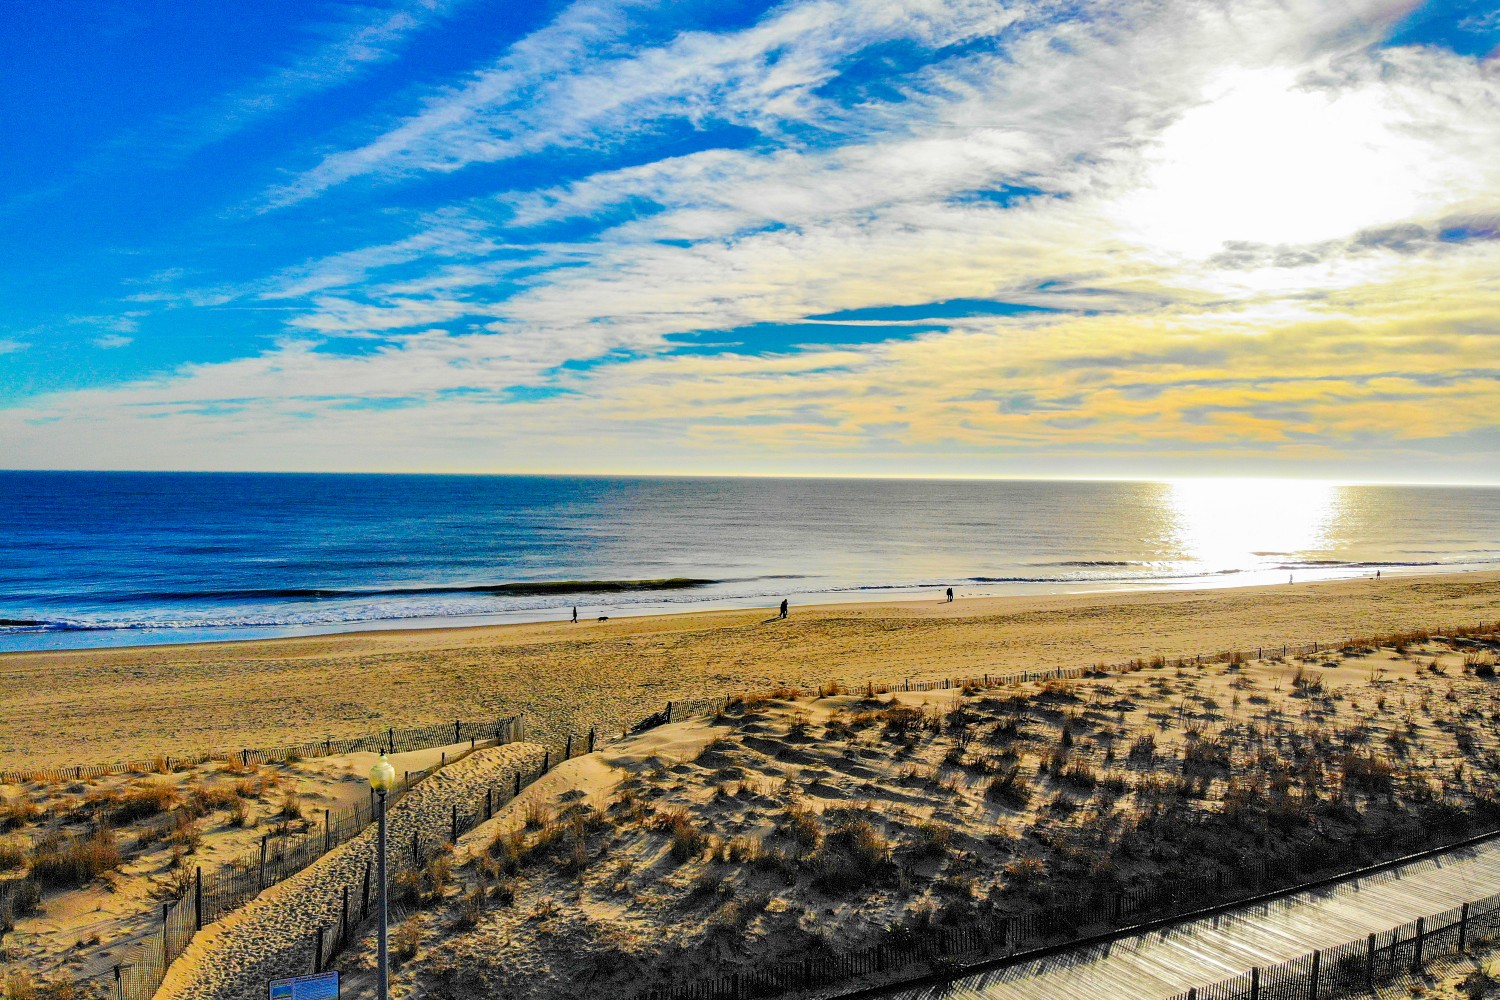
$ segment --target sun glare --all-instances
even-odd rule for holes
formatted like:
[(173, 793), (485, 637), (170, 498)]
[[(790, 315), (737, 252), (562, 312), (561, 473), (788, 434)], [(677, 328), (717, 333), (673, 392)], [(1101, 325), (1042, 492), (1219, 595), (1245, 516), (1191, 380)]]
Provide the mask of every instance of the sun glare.
[(1436, 152), (1429, 144), (1393, 128), (1394, 110), (1382, 106), (1376, 91), (1366, 89), (1337, 93), (1299, 87), (1289, 72), (1233, 73), (1163, 132), (1147, 166), (1142, 187), (1119, 203), (1125, 235), (1167, 250), (1198, 255), (1211, 253), (1230, 240), (1272, 244), (1303, 243), (1347, 236), (1362, 228), (1409, 217), (1439, 204), (1443, 182), (1453, 179), (1451, 165), (1435, 162)]
[(1180, 557), (1200, 565), (1206, 571), (1281, 561), (1283, 557), (1322, 550), (1328, 543), (1329, 530), (1338, 516), (1340, 486), (1331, 483), (1292, 481), (1185, 480), (1171, 483), (1165, 500), (1174, 524), (1172, 539)]

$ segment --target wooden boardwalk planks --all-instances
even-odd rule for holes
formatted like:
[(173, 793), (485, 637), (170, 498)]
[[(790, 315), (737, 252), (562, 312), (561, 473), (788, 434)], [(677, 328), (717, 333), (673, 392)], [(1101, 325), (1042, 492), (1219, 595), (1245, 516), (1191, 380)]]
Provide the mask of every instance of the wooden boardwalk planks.
[(1243, 973), (1254, 966), (1269, 966), (1392, 928), (1419, 917), (1500, 891), (1500, 842), (1491, 842), (1363, 878), (1096, 946), (1084, 947), (1013, 967), (970, 975), (940, 986), (892, 989), (887, 995), (900, 1000), (1145, 1000), (1164, 997)]

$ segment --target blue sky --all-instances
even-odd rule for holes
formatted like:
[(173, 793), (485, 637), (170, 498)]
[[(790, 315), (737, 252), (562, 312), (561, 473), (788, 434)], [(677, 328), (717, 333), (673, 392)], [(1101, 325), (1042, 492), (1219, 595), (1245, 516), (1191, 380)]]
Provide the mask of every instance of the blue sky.
[(840, 0), (776, 4), (415, 0), (363, 3), (6, 5), (0, 62), (7, 154), (0, 162), (0, 221), (8, 235), (0, 285), (0, 466), (943, 475), (1283, 474), (1386, 479), (1491, 479), (1499, 457), (1500, 15), (1483, 3), (1282, 2), (1081, 4)]

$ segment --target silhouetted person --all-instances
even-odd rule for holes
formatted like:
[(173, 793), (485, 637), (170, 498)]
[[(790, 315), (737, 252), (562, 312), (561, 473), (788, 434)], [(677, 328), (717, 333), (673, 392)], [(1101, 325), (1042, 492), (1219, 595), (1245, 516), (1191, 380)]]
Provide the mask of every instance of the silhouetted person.
[(1376, 579), (1380, 579), (1381, 577), (1381, 570), (1377, 569), (1377, 571), (1375, 575)]
[(572, 609), (572, 622), (577, 624), (578, 618), (578, 610), (575, 605)]
[(779, 613), (779, 619), (785, 619), (788, 617), (788, 599), (784, 599), (780, 602)]
[(951, 604), (954, 600), (954, 591), (952, 587), (948, 587), (946, 591), (946, 601)]

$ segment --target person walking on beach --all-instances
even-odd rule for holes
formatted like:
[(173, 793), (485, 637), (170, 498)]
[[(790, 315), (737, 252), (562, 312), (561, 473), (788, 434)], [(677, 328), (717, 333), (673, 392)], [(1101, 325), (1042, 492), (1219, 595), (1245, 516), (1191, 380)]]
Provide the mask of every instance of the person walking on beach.
[(952, 587), (948, 587), (946, 590), (946, 602), (951, 604), (954, 600), (954, 591)]
[(578, 619), (578, 610), (576, 606), (572, 606), (572, 623), (577, 623)]
[(779, 613), (779, 619), (785, 619), (788, 617), (788, 599), (784, 599), (780, 602)]

